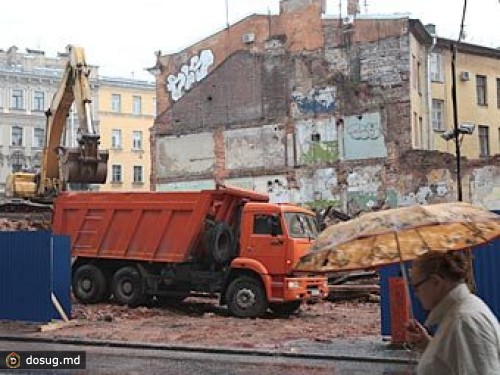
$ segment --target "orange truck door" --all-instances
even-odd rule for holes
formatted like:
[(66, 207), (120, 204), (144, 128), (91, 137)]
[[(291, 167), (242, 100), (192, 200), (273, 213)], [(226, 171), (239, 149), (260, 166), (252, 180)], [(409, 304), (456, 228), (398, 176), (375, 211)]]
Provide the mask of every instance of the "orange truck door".
[[(245, 251), (246, 256), (257, 260), (264, 264), (268, 270), (269, 274), (274, 275), (282, 275), (286, 273), (286, 264), (287, 238), (283, 235), (284, 231), (282, 226), (281, 221), (277, 215), (254, 213)], [(272, 222), (276, 222), (275, 231), (276, 235), (272, 235)]]

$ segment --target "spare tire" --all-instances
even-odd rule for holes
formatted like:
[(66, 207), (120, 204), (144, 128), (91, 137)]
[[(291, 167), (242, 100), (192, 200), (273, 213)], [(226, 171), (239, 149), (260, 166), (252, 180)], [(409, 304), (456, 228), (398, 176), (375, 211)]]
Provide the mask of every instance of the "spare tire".
[(230, 262), (235, 257), (235, 248), (234, 237), (231, 229), (228, 224), (222, 222), (215, 225), (214, 227), (210, 229), (205, 238), (209, 256), (214, 263), (224, 265)]

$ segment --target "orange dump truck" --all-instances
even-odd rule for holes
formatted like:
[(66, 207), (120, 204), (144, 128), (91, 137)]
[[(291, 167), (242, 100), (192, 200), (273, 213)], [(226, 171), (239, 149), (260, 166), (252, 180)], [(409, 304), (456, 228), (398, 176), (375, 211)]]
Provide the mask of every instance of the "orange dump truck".
[(119, 304), (137, 305), (151, 298), (179, 301), (191, 294), (220, 295), (220, 304), (228, 306), (229, 312), (238, 317), (260, 317), (268, 308), (279, 314), (289, 314), (298, 309), (302, 301), (324, 298), (328, 295), (327, 278), (315, 275), (294, 275), (293, 267), (299, 258), (306, 253), (317, 232), (313, 213), (298, 206), (268, 203), (268, 196), (251, 191), (220, 186), (216, 189), (195, 192), (77, 193), (63, 193), (56, 200), (54, 206), (53, 233), (70, 235), (73, 261), (72, 287), (75, 297), (85, 303), (96, 303), (111, 298)]

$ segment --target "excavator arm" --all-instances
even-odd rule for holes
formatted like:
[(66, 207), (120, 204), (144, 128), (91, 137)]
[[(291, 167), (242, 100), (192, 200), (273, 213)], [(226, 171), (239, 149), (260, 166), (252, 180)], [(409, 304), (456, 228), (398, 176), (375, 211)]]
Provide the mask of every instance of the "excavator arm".
[[(45, 145), (41, 165), (37, 196), (46, 197), (60, 190), (65, 190), (67, 183), (104, 183), (107, 175), (107, 161), (109, 156), (107, 151), (98, 150), (100, 136), (92, 122), (91, 91), (89, 82), (90, 70), (86, 62), (83, 48), (74, 46), (68, 46), (69, 58), (58, 90), (54, 96), (50, 107), (46, 112), (46, 124)], [(63, 137), (68, 115), (73, 103), (75, 103), (78, 120), (77, 140), (79, 146), (69, 148), (63, 147)]]

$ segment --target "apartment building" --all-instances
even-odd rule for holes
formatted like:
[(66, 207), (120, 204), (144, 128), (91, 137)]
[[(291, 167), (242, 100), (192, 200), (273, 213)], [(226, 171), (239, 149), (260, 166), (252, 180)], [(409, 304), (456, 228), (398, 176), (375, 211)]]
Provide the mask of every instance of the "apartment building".
[[(456, 57), (456, 84), (458, 125), (468, 130), (461, 135), (461, 154), (470, 159), (486, 158), (500, 153), (500, 50), (461, 42), (458, 46)], [(443, 139), (442, 135), (451, 132), (454, 126), (452, 94), (452, 48), (455, 42), (447, 39), (435, 38), (430, 55), (430, 77), (432, 93), (431, 108), (435, 149), (454, 153), (455, 145), (453, 141)]]
[(155, 84), (150, 82), (123, 78), (99, 77), (98, 109), (101, 139), (101, 148), (109, 150), (108, 175), (106, 184), (98, 186), (100, 191), (146, 191), (150, 189), (150, 143), (149, 139), (150, 129), (153, 124), (156, 112)]

